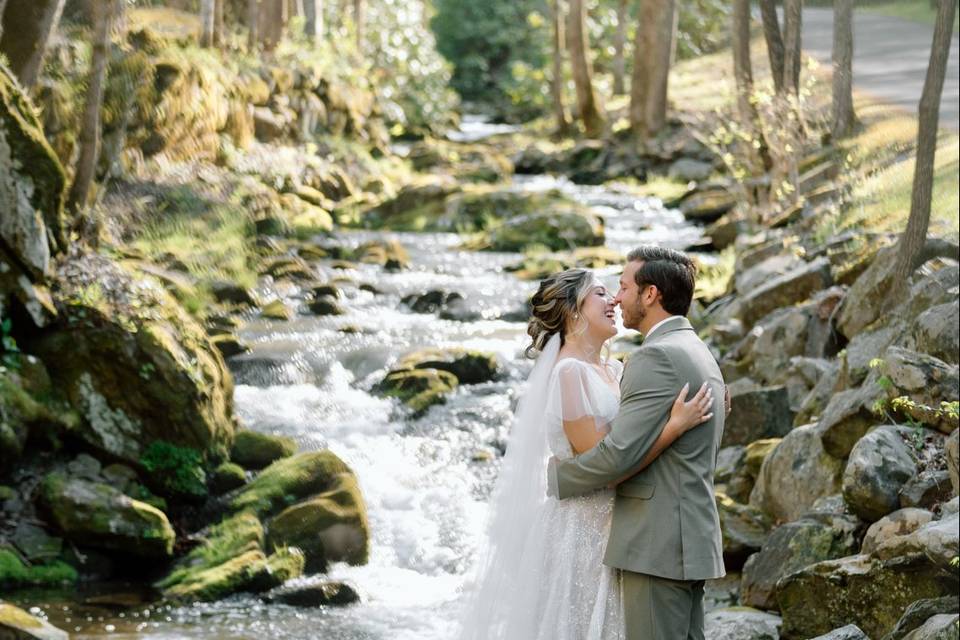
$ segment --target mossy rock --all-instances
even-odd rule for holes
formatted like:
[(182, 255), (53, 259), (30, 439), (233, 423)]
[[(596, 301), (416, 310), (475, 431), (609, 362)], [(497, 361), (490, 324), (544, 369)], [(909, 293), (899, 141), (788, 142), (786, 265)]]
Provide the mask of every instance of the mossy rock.
[(146, 558), (166, 558), (172, 556), (175, 534), (165, 514), (154, 507), (129, 497), (109, 485), (70, 478), (60, 473), (55, 472), (47, 475), (41, 484), (41, 500), (53, 522), (66, 538), (79, 544)]
[(397, 240), (391, 239), (370, 242), (360, 245), (355, 252), (356, 258), (359, 262), (370, 264), (377, 264), (389, 270), (397, 270), (409, 268), (409, 256), (404, 246)]
[(281, 300), (275, 300), (265, 305), (261, 310), (261, 316), (265, 318), (288, 321), (293, 318), (293, 311)]
[(565, 211), (555, 210), (531, 214), (510, 219), (488, 231), (480, 241), (479, 248), (495, 251), (521, 251), (531, 245), (542, 245), (554, 250), (568, 249), (577, 247), (602, 245), (605, 241), (603, 225), (599, 217), (586, 212), (570, 210)]
[(505, 270), (513, 273), (519, 278), (525, 280), (541, 280), (554, 273), (573, 268), (579, 268), (598, 269), (613, 265), (624, 264), (625, 256), (617, 251), (604, 247), (579, 247), (572, 251), (558, 252), (551, 252), (545, 247), (538, 251), (532, 251), (527, 247), (528, 253), (521, 262), (507, 266)]
[(23, 454), (32, 426), (36, 425), (36, 432), (49, 440), (56, 438), (56, 434), (68, 431), (77, 426), (79, 422), (78, 416), (64, 407), (58, 407), (56, 402), (48, 399), (41, 401), (37, 399), (27, 390), (31, 382), (23, 378), (23, 372), (0, 371), (0, 468), (8, 469), (13, 467)]
[(0, 638), (15, 640), (69, 640), (69, 634), (63, 631), (9, 603), (0, 602)]
[(235, 512), (251, 510), (262, 517), (273, 515), (298, 501), (327, 491), (336, 486), (338, 476), (343, 473), (350, 473), (349, 467), (333, 453), (327, 450), (302, 453), (276, 461), (265, 469), (230, 501), (229, 508)]
[(282, 458), (291, 457), (296, 451), (297, 447), (295, 442), (287, 437), (272, 435), (249, 430), (237, 431), (230, 455), (231, 460), (245, 469), (259, 470)]
[[(163, 288), (146, 286), (118, 264), (93, 254), (73, 258), (65, 267), (56, 298), (61, 320), (28, 342), (29, 349), (45, 361), (58, 363), (49, 371), (56, 387), (62, 390), (74, 408), (84, 419), (73, 433), (89, 445), (116, 459), (137, 464), (148, 445), (159, 440), (198, 450), (203, 455), (224, 456), (234, 435), (233, 382), (223, 358), (201, 326)], [(98, 283), (109, 282), (109, 288)]]
[(148, 446), (140, 460), (140, 464), (144, 470), (147, 483), (161, 495), (179, 501), (199, 503), (207, 498), (206, 475), (203, 465), (203, 457), (200, 452), (188, 447), (180, 447), (159, 439)]
[(496, 355), (492, 353), (459, 349), (424, 349), (405, 355), (398, 363), (396, 370), (409, 369), (435, 369), (448, 372), (455, 376), (460, 384), (475, 384), (495, 380), (501, 376), (502, 369)]
[(217, 495), (221, 495), (243, 486), (246, 482), (246, 474), (244, 470), (240, 465), (230, 462), (226, 462), (214, 469), (210, 477), (210, 488), (213, 494)]
[(40, 564), (25, 565), (17, 553), (10, 549), (0, 547), (0, 590), (7, 590), (30, 587), (54, 588), (77, 582), (78, 575), (75, 568), (59, 560), (55, 560)]
[(446, 395), (453, 391), (458, 385), (458, 381), (455, 375), (449, 372), (436, 369), (407, 369), (392, 371), (376, 386), (375, 390), (386, 395), (396, 397), (413, 410), (415, 415), (423, 414), (432, 405), (445, 403)]
[(366, 564), (369, 556), (369, 527), (364, 499), (353, 475), (345, 473), (338, 476), (334, 485), (330, 490), (287, 508), (268, 522), (268, 548), (291, 546), (300, 547), (306, 558), (306, 567), (309, 572), (324, 572), (329, 562), (345, 562), (355, 565)]

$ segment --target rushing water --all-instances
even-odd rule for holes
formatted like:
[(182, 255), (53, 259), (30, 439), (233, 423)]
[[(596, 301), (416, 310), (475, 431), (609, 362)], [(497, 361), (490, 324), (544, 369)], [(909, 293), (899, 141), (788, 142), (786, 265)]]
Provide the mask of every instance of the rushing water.
[[(337, 240), (348, 245), (386, 236), (400, 239), (411, 255), (411, 269), (392, 274), (372, 265), (357, 265), (356, 270), (334, 271), (322, 261), (317, 267), (330, 278), (342, 277), (377, 287), (378, 294), (345, 285), (345, 316), (300, 315), (289, 323), (250, 318), (240, 333), (253, 349), (229, 362), (236, 378), (236, 409), (247, 428), (294, 437), (303, 450), (330, 448), (355, 470), (368, 506), (372, 538), (370, 563), (364, 567), (334, 566), (324, 578), (349, 581), (363, 595), (361, 603), (343, 608), (300, 609), (262, 603), (247, 594), (212, 604), (111, 613), (93, 609), (46, 610), (52, 621), (75, 633), (74, 638), (213, 638), (243, 640), (275, 638), (327, 638), (335, 640), (446, 640), (452, 636), (461, 604), (460, 589), (469, 572), (482, 533), (486, 507), (518, 387), (531, 365), (522, 358), (525, 323), (499, 320), (501, 314), (521, 309), (536, 283), (522, 282), (503, 269), (520, 255), (461, 251), (456, 235), (425, 233), (339, 232)], [(415, 348), (457, 346), (496, 352), (507, 372), (501, 381), (460, 387), (445, 405), (437, 406), (417, 420), (410, 419), (395, 400), (371, 395), (370, 388), (399, 356)], [(700, 231), (661, 203), (607, 187), (586, 187), (544, 176), (515, 180), (513, 188), (527, 190), (558, 188), (596, 209), (606, 219), (608, 246), (623, 251), (644, 241), (680, 248), (698, 239)], [(482, 319), (461, 323), (410, 311), (400, 301), (406, 295), (435, 289), (460, 292)], [(275, 290), (265, 290), (297, 302), (301, 293), (297, 289)], [(615, 286), (615, 269), (600, 274)]]

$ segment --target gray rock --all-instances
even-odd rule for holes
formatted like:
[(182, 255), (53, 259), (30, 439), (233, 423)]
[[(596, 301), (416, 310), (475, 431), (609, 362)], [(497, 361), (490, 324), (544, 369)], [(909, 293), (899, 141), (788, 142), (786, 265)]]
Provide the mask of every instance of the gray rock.
[(843, 477), (843, 495), (852, 511), (868, 522), (874, 522), (900, 507), (899, 491), (917, 471), (916, 463), (901, 434), (905, 429), (894, 426), (881, 426), (865, 435), (854, 447), (850, 454)]
[(98, 460), (87, 454), (81, 453), (68, 464), (67, 468), (71, 475), (76, 477), (95, 481), (100, 480), (101, 463)]
[(728, 481), (734, 474), (745, 458), (746, 447), (741, 445), (733, 445), (735, 446), (724, 447), (719, 450), (717, 456), (717, 461), (714, 478), (715, 482), (722, 483)]
[(801, 402), (795, 416), (795, 425), (809, 424), (816, 421), (823, 411), (836, 391), (837, 384), (839, 380), (840, 366), (837, 360), (828, 361), (828, 366), (811, 390)]
[(853, 624), (851, 624), (812, 639), (815, 640), (871, 640), (860, 628)]
[(907, 395), (916, 402), (936, 407), (943, 401), (957, 400), (960, 395), (960, 370), (957, 365), (950, 365), (935, 357), (895, 346), (889, 348), (883, 358), (882, 373), (888, 376), (899, 395)]
[(939, 614), (956, 614), (960, 609), (960, 599), (955, 595), (940, 598), (924, 599), (918, 600), (910, 604), (894, 628), (881, 639), (884, 640), (903, 640), (908, 634), (924, 624), (930, 618)]
[(930, 618), (921, 626), (906, 636), (904, 640), (956, 640), (960, 623), (960, 617), (956, 614), (938, 614)]
[(684, 182), (695, 181), (701, 181), (707, 179), (713, 171), (713, 167), (712, 163), (704, 162), (686, 158), (680, 158), (672, 163), (668, 170), (668, 175), (671, 179)]
[(740, 317), (747, 326), (751, 326), (768, 314), (776, 309), (793, 305), (809, 298), (818, 291), (828, 288), (832, 283), (830, 264), (826, 258), (820, 258), (810, 263), (798, 267), (780, 276), (773, 278), (745, 295), (741, 300)]
[(945, 571), (955, 572), (951, 567), (952, 560), (960, 554), (960, 515), (954, 514), (923, 525), (910, 534), (888, 538), (878, 545), (873, 555), (883, 560), (891, 560), (913, 555), (922, 555), (930, 562)]
[(932, 355), (951, 364), (958, 364), (960, 349), (960, 301), (955, 300), (928, 309), (918, 316), (912, 326), (909, 337), (905, 343), (908, 348)]
[(360, 600), (358, 593), (351, 585), (341, 582), (323, 581), (313, 583), (284, 585), (267, 593), (263, 598), (266, 602), (286, 604), (299, 607), (340, 606), (351, 604)]
[(756, 484), (756, 480), (761, 470), (763, 462), (778, 445), (783, 440), (779, 438), (772, 438), (753, 441), (745, 449), (743, 461), (729, 481), (727, 493), (730, 497), (739, 502), (748, 502), (750, 494)]
[(879, 418), (872, 413), (871, 408), (876, 402), (886, 397), (880, 386), (864, 385), (864, 387), (843, 391), (832, 396), (824, 410), (820, 420), (817, 424), (816, 430), (825, 451), (837, 458), (847, 458), (855, 445), (869, 430), (879, 422)]
[(889, 275), (894, 266), (896, 258), (896, 247), (886, 247), (878, 252), (870, 265), (851, 286), (837, 316), (837, 327), (847, 338), (852, 338), (874, 323), (880, 316), (887, 299)]
[(787, 391), (784, 386), (764, 388), (740, 393), (731, 391), (732, 409), (726, 421), (721, 446), (744, 445), (759, 439), (785, 436), (791, 430), (793, 422), (793, 414), (790, 409)]
[(740, 567), (749, 555), (761, 549), (770, 531), (772, 524), (768, 516), (757, 508), (737, 503), (723, 493), (716, 493), (716, 500), (721, 526), (724, 560), (727, 571)]
[(926, 470), (912, 478), (903, 486), (900, 492), (900, 503), (902, 507), (918, 507), (926, 509), (930, 509), (937, 505), (950, 499), (953, 495), (949, 472), (945, 470)]
[(949, 501), (941, 505), (941, 517), (945, 517), (959, 513), (960, 513), (960, 499), (956, 496)]
[(793, 252), (789, 252), (771, 256), (735, 274), (734, 287), (736, 292), (741, 295), (747, 294), (757, 287), (772, 279), (783, 275), (799, 267), (803, 267), (807, 263)]
[(781, 624), (780, 616), (745, 607), (731, 607), (712, 611), (705, 616), (704, 625), (705, 636), (711, 640), (780, 640), (779, 632)]
[(760, 552), (750, 556), (743, 569), (740, 596), (742, 604), (763, 609), (777, 609), (776, 584), (782, 577), (818, 562), (839, 558), (855, 553), (858, 545), (857, 534), (860, 523), (855, 516), (823, 514), (811, 514), (799, 520), (782, 525), (773, 531), (765, 541)]
[(870, 364), (873, 360), (884, 356), (888, 348), (906, 333), (906, 324), (896, 322), (874, 330), (861, 332), (855, 336), (846, 347), (846, 387), (856, 387), (863, 382), (870, 372)]
[(843, 461), (832, 457), (824, 451), (815, 428), (809, 425), (794, 428), (764, 460), (755, 485), (750, 495), (749, 503), (763, 510), (776, 520), (785, 521), (795, 520), (807, 512), (818, 498), (838, 493), (841, 488), (841, 480), (843, 472)]
[(904, 508), (893, 512), (878, 520), (869, 527), (864, 537), (861, 549), (861, 553), (869, 554), (874, 552), (880, 544), (893, 537), (910, 534), (922, 526), (933, 520), (933, 513), (924, 509), (912, 508)]
[(258, 301), (253, 291), (234, 282), (222, 280), (216, 280), (209, 284), (210, 289), (213, 296), (218, 302), (225, 303), (229, 303), (254, 307), (258, 305)]

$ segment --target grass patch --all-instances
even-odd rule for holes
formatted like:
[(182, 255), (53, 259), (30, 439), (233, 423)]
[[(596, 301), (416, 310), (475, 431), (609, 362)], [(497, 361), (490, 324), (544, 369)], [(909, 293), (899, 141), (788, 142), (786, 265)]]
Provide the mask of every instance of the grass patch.
[[(935, 24), (937, 9), (930, 6), (929, 0), (897, 0), (892, 2), (884, 2), (864, 5), (856, 8), (860, 11), (902, 19), (931, 25)], [(955, 33), (960, 32), (960, 26), (955, 15), (953, 28)]]

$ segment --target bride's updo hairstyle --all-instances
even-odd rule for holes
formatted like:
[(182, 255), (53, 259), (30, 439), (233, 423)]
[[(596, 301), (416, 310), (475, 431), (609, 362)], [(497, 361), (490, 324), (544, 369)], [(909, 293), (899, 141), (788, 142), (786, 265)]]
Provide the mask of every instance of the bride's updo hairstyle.
[(593, 286), (594, 280), (586, 269), (571, 269), (552, 275), (541, 281), (539, 288), (531, 300), (532, 314), (528, 323), (527, 332), (532, 339), (532, 343), (525, 351), (525, 357), (534, 358), (538, 352), (542, 351), (551, 337), (559, 332), (563, 344), (568, 320), (576, 315)]

